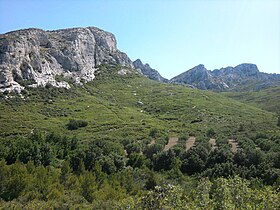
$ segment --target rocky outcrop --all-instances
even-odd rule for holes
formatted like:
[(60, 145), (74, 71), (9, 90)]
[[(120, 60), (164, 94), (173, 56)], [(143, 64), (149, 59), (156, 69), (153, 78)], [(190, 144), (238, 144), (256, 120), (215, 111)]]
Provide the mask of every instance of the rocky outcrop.
[(239, 65), (235, 67), (229, 67), (218, 69), (211, 71), (206, 69), (203, 65), (199, 65), (175, 77), (170, 80), (171, 83), (188, 84), (200, 89), (206, 90), (223, 91), (254, 91), (268, 87), (273, 86), (280, 85), (280, 74), (269, 74), (260, 72), (255, 64), (244, 63)]
[(117, 48), (116, 38), (113, 34), (94, 27), (88, 27), (86, 28), (76, 28), (50, 31), (46, 31), (39, 29), (28, 29), (15, 31), (0, 35), (0, 92), (9, 91), (19, 92), (26, 86), (36, 87), (42, 85), (50, 84), (54, 86), (69, 88), (69, 84), (65, 81), (58, 80), (57, 77), (70, 77), (77, 83), (84, 81), (90, 81), (96, 78), (94, 74), (98, 65), (103, 64), (118, 64), (129, 67), (133, 67), (132, 62), (125, 53), (120, 52)]
[(128, 68), (124, 68), (118, 72), (121, 76), (129, 73), (128, 69), (134, 68), (140, 73), (153, 80), (157, 81), (183, 84), (190, 87), (194, 87), (205, 90), (226, 91), (257, 90), (271, 86), (280, 85), (280, 75), (276, 74), (268, 74), (259, 72), (257, 66), (253, 64), (241, 64), (235, 67), (230, 67), (209, 71), (203, 65), (199, 65), (175, 77), (169, 81), (161, 76), (159, 72), (149, 66), (149, 64), (144, 64), (138, 59), (132, 62), (126, 54), (118, 50), (115, 36), (113, 34), (94, 27), (89, 27), (85, 28), (77, 28), (48, 31), (33, 28), (29, 29), (15, 31), (0, 35), (0, 92), (19, 92), (26, 87), (31, 87), (44, 86), (48, 84), (58, 87), (70, 88), (69, 78), (79, 85), (83, 82), (92, 81), (95, 77), (99, 64), (118, 64)]
[(141, 60), (139, 59), (138, 59), (133, 62), (133, 64), (134, 68), (150, 79), (155, 80), (161, 82), (168, 82), (168, 79), (166, 79), (160, 75), (158, 71), (154, 69), (153, 69), (148, 65), (150, 64), (143, 64)]
[(203, 90), (212, 89), (221, 89), (226, 88), (226, 84), (219, 80), (219, 78), (213, 76), (210, 71), (205, 68), (204, 65), (201, 64), (171, 79), (170, 82), (180, 84), (191, 85), (195, 87)]

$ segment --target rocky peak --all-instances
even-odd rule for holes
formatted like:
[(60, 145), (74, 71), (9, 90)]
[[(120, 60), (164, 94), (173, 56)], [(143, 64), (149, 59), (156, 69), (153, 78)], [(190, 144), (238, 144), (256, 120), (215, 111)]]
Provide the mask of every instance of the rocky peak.
[(117, 48), (117, 44), (115, 36), (111, 33), (102, 30), (95, 27), (88, 27), (86, 28), (76, 28), (48, 31), (33, 28), (15, 31), (0, 35), (0, 92), (11, 91), (20, 92), (26, 85), (34, 87), (41, 85), (44, 86), (48, 84), (59, 87), (70, 87), (68, 83), (64, 81), (57, 81), (55, 77), (60, 76), (73, 78), (77, 84), (81, 81), (90, 81), (96, 78), (94, 74), (98, 66), (105, 63), (110, 64), (118, 64), (129, 67), (133, 67), (132, 62), (125, 53), (120, 52)]
[(188, 71), (189, 73), (194, 74), (198, 77), (203, 79), (205, 77), (211, 77), (211, 75), (209, 71), (207, 70), (203, 64), (198, 64), (200, 65), (196, 66)]
[(258, 67), (254, 64), (247, 63), (243, 63), (235, 67), (229, 67), (218, 69), (211, 71), (208, 70), (201, 64), (171, 79), (171, 83), (176, 83), (192, 85), (200, 89), (220, 91), (245, 90), (256, 90), (267, 87), (278, 85), (280, 84), (280, 75), (272, 74), (268, 74), (259, 72)]
[(196, 66), (189, 70), (194, 71), (196, 70), (197, 71), (207, 71), (207, 70), (203, 64), (200, 64)]
[(239, 65), (238, 64), (235, 68), (234, 66), (234, 70), (236, 70), (236, 72), (240, 72), (245, 75), (248, 76), (255, 76), (259, 74), (259, 72), (258, 67), (254, 64), (244, 63)]
[(227, 85), (222, 82), (218, 81), (214, 78), (209, 70), (207, 70), (203, 64), (199, 64), (201, 65), (196, 66), (189, 70), (175, 77), (170, 80), (171, 83), (177, 83), (186, 85), (190, 85), (197, 88), (205, 90), (209, 89), (211, 86), (211, 88), (220, 89), (225, 88), (223, 87)]
[(235, 67), (229, 67), (218, 69), (213, 70), (212, 72), (215, 76), (226, 75), (230, 75), (247, 76), (256, 76), (260, 73), (257, 66), (255, 64), (243, 63), (244, 64), (240, 64)]
[(153, 80), (159, 81), (162, 82), (168, 82), (168, 80), (162, 77), (157, 70), (151, 68), (149, 64), (143, 64), (141, 60), (139, 59), (138, 59), (133, 62), (133, 64), (134, 68), (140, 72), (144, 75)]
[(133, 66), (136, 68), (140, 69), (144, 69), (145, 67), (141, 60), (140, 59), (136, 59), (138, 60), (133, 61)]
[(211, 75), (207, 69), (205, 68), (203, 64), (199, 64), (201, 65), (196, 66), (189, 70), (188, 70), (181, 74), (175, 77), (170, 80), (173, 83), (184, 83), (189, 84), (195, 81), (202, 80), (203, 80), (206, 78), (211, 77)]

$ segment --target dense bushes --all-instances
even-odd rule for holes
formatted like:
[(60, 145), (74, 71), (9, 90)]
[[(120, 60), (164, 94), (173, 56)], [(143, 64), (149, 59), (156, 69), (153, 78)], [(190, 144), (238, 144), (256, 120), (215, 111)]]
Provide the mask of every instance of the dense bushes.
[[(186, 151), (180, 147), (174, 147), (167, 151), (163, 151), (163, 145), (157, 143), (144, 146), (140, 143), (133, 143), (129, 141), (122, 141), (123, 145), (107, 139), (95, 139), (82, 144), (77, 138), (71, 138), (53, 133), (48, 134), (35, 130), (27, 137), (19, 137), (0, 139), (0, 191), (0, 197), (3, 201), (0, 205), (5, 206), (13, 205), (8, 201), (13, 201), (15, 205), (30, 204), (36, 201), (43, 205), (61, 206), (63, 202), (70, 206), (79, 206), (83, 205), (93, 208), (109, 208), (122, 209), (128, 206), (140, 209), (165, 208), (181, 209), (188, 205), (195, 209), (218, 209), (222, 207), (226, 209), (261, 209), (265, 204), (273, 209), (278, 204), (273, 201), (267, 204), (266, 199), (276, 199), (277, 192), (271, 187), (263, 187), (271, 184), (276, 190), (279, 177), (279, 148), (273, 146), (278, 145), (279, 137), (258, 135), (253, 141), (257, 142), (262, 148), (266, 148), (267, 153), (259, 149), (251, 148), (246, 143), (236, 153), (232, 153), (226, 145), (220, 144), (220, 148), (212, 150), (208, 145), (202, 142), (197, 143), (196, 147)], [(208, 177), (210, 180), (202, 179), (205, 186), (201, 185), (198, 177)], [(267, 145), (263, 142), (262, 138), (268, 138)], [(124, 148), (129, 149), (129, 154), (125, 153)], [(251, 142), (245, 138), (244, 142)], [(237, 196), (244, 196), (242, 200)]]
[(48, 134), (44, 134), (40, 131), (34, 130), (32, 134), (28, 137), (13, 137), (0, 139), (0, 158), (6, 161), (7, 164), (12, 164), (18, 161), (25, 163), (33, 161), (35, 165), (51, 166), (58, 167), (61, 161), (68, 160), (71, 168), (75, 174), (81, 174), (86, 170), (93, 171), (96, 165), (100, 166), (102, 171), (108, 174), (112, 174), (122, 170), (127, 166), (135, 168), (140, 168), (147, 167), (152, 170), (159, 171), (169, 171), (175, 168), (187, 175), (197, 175), (201, 173), (210, 177), (227, 177), (231, 175), (238, 175), (245, 178), (258, 178), (267, 183), (273, 184), (279, 176), (279, 147), (278, 145), (279, 137), (273, 136), (269, 139), (262, 139), (270, 137), (258, 136), (254, 140), (262, 150), (256, 148), (252, 148), (253, 140), (245, 139), (240, 144), (242, 147), (236, 153), (232, 153), (227, 145), (220, 144), (218, 149), (211, 150), (207, 144), (197, 142), (197, 146), (186, 151), (179, 146), (176, 146), (167, 151), (163, 151), (163, 145), (157, 143), (144, 146), (140, 143), (124, 143), (124, 146), (119, 143), (104, 139), (91, 140), (86, 144), (79, 144), (77, 138), (71, 138), (52, 133)]
[(73, 119), (69, 120), (69, 121), (67, 125), (67, 128), (70, 130), (76, 130), (82, 127), (86, 127), (88, 124), (89, 123), (83, 120), (78, 120)]
[(260, 188), (251, 187), (253, 183), (237, 176), (230, 178), (218, 178), (211, 181), (207, 178), (189, 179), (181, 179), (180, 184), (174, 180), (169, 180), (164, 177), (164, 174), (156, 174), (146, 169), (137, 169), (127, 168), (117, 173), (106, 175), (97, 168), (93, 171), (85, 171), (79, 175), (72, 173), (66, 160), (60, 168), (46, 167), (34, 165), (31, 160), (26, 164), (17, 162), (8, 166), (4, 161), (0, 161), (0, 204), (1, 208), (26, 209), (67, 209), (71, 208), (92, 209), (202, 209), (280, 209), (279, 194), (269, 186), (263, 186)]

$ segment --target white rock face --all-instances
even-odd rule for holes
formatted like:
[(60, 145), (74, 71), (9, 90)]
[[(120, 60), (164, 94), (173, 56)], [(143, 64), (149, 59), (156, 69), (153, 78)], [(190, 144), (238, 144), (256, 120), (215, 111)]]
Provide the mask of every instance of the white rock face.
[(36, 87), (48, 84), (58, 87), (62, 87), (69, 88), (70, 86), (67, 82), (59, 80), (56, 77), (66, 77), (71, 78), (77, 83), (84, 81), (90, 81), (96, 78), (94, 74), (99, 64), (120, 64), (129, 67), (133, 67), (132, 63), (126, 54), (121, 52), (117, 49), (115, 36), (110, 33), (94, 27), (76, 28), (51, 31), (44, 31), (40, 29), (30, 29), (15, 31), (0, 35), (0, 92), (9, 91), (20, 92), (26, 86)]

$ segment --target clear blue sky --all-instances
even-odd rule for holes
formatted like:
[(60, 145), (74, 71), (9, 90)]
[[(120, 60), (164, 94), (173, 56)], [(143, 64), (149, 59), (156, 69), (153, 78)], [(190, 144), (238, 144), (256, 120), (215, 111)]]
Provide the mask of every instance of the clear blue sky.
[(244, 62), (257, 64), (260, 71), (272, 73), (280, 73), (280, 0), (198, 0), (173, 1), (163, 0), (94, 0), (90, 1), (80, 0), (0, 0), (0, 34), (17, 29), (34, 27), (49, 30), (73, 27), (95, 26), (111, 32), (115, 34), (118, 42), (118, 48), (127, 53), (132, 60), (139, 58), (144, 62), (148, 63), (165, 77), (170, 78), (199, 64), (204, 64), (209, 70), (229, 66), (235, 66)]

